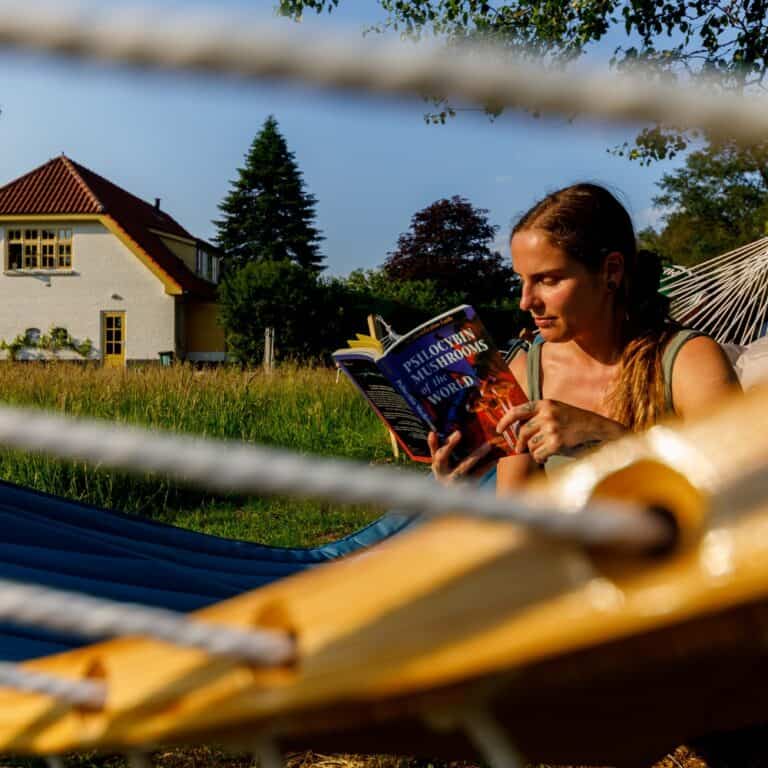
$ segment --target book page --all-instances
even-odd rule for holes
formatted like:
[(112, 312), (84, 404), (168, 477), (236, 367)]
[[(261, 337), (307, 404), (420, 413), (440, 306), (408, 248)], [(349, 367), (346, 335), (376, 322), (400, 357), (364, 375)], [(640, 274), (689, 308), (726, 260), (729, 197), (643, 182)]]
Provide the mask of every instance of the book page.
[(401, 394), (397, 392), (379, 369), (374, 361), (367, 357), (348, 354), (335, 357), (339, 365), (371, 404), (379, 416), (392, 430), (401, 445), (411, 459), (422, 461), (430, 461), (430, 454), (427, 442), (427, 431), (424, 424), (415, 414)]

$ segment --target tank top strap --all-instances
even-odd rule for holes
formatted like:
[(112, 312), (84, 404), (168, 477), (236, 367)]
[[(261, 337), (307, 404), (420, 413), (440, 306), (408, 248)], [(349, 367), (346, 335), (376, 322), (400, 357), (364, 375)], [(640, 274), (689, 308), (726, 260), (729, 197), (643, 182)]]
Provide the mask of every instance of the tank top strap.
[(677, 355), (684, 344), (691, 339), (696, 337), (706, 335), (701, 332), (691, 329), (682, 329), (675, 334), (666, 345), (662, 358), (662, 371), (664, 383), (665, 397), (665, 410), (668, 414), (672, 414), (674, 410), (672, 387), (672, 372)]
[(527, 381), (529, 400), (538, 400), (542, 399), (541, 384), (541, 351), (544, 343), (532, 344), (528, 351), (526, 363), (527, 369)]

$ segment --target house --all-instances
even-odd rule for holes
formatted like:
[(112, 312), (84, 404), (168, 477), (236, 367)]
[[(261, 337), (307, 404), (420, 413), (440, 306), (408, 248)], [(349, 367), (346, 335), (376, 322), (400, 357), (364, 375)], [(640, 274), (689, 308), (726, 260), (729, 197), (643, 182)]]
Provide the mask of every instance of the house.
[[(160, 353), (173, 352), (178, 359), (197, 361), (225, 360), (224, 330), (217, 324), (216, 285), (219, 277), (220, 255), (214, 247), (196, 238), (161, 208), (159, 199), (149, 204), (63, 155), (0, 188), (0, 243), (4, 265), (0, 277), (0, 339), (9, 342), (24, 334), (31, 343), (55, 329), (53, 338), (92, 342), (91, 357), (101, 359), (105, 365), (120, 366), (140, 361), (158, 361)], [(26, 348), (26, 355), (43, 354)]]

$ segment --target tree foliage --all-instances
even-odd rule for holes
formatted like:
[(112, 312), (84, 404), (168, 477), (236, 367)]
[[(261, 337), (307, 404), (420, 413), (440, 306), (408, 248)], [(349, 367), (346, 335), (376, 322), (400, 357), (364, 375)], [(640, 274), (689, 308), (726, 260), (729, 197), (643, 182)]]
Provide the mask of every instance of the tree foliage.
[(498, 230), (487, 218), (488, 210), (476, 208), (466, 200), (458, 196), (447, 199), (441, 199), (414, 214), (409, 231), (400, 235), (395, 251), (389, 254), (383, 266), (384, 275), (396, 283), (430, 281), (438, 292), (451, 295), (476, 305), (500, 302), (509, 297), (515, 276), (510, 265), (504, 261), (501, 255), (490, 247)]
[(741, 148), (730, 142), (720, 142), (690, 153), (683, 168), (663, 176), (658, 185), (662, 193), (653, 198), (655, 205), (667, 211), (661, 231), (649, 229), (641, 233), (641, 243), (656, 250), (671, 261), (686, 265), (694, 264), (768, 235), (768, 142), (749, 148)]
[[(764, 84), (768, 67), (768, 0), (736, 0), (730, 3), (719, 0), (515, 0), (511, 2), (490, 2), (486, 0), (377, 0), (387, 16), (373, 29), (398, 31), (411, 36), (434, 34), (454, 43), (478, 37), (493, 39), (520, 54), (544, 56), (556, 67), (571, 62), (611, 35), (614, 40), (623, 31), (625, 42), (615, 48), (611, 63), (619, 69), (638, 63), (644, 64), (655, 77), (676, 79), (719, 74), (725, 87), (739, 90)], [(655, 126), (639, 132), (633, 146), (625, 145), (618, 151), (645, 162), (668, 157), (685, 148), (690, 137), (685, 125), (675, 130)], [(281, 13), (298, 19), (305, 10), (331, 12), (341, 0), (278, 0)], [(450, 104), (442, 102), (440, 111), (430, 117), (440, 121), (453, 112)]]
[[(345, 316), (341, 321), (346, 333), (337, 338), (345, 338), (365, 327), (365, 317), (370, 314), (381, 314), (397, 332), (405, 332), (437, 315), (467, 301), (463, 293), (442, 290), (434, 280), (428, 279), (399, 282), (391, 280), (382, 269), (372, 270), (357, 270), (351, 273), (344, 283), (346, 292), (344, 300)], [(527, 321), (527, 314), (519, 310), (518, 301), (507, 296), (503, 301), (488, 304), (474, 303), (492, 337), (502, 344), (517, 334)]]
[(287, 260), (250, 261), (241, 267), (226, 274), (219, 288), (220, 321), (226, 330), (228, 353), (234, 359), (246, 365), (260, 364), (263, 358), (265, 328), (274, 326), (276, 335), (276, 357), (283, 359), (306, 359), (317, 355), (320, 346), (317, 334), (324, 325), (321, 283), (315, 274)]
[(323, 258), (319, 250), (320, 234), (314, 225), (316, 198), (305, 191), (302, 175), (274, 117), (269, 116), (253, 142), (245, 158), (245, 166), (238, 169), (238, 178), (231, 182), (231, 190), (219, 206), (224, 217), (213, 223), (218, 227), (217, 242), (225, 253), (226, 269), (238, 268), (250, 262), (265, 260), (292, 262), (306, 269), (321, 271)]

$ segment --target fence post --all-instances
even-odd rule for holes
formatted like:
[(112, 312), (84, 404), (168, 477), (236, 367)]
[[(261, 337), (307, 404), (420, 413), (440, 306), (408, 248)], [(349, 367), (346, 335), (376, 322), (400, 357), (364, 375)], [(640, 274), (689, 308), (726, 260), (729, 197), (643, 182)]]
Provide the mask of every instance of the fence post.
[(272, 372), (274, 364), (274, 345), (275, 331), (274, 327), (266, 327), (265, 331), (263, 368), (268, 372)]

